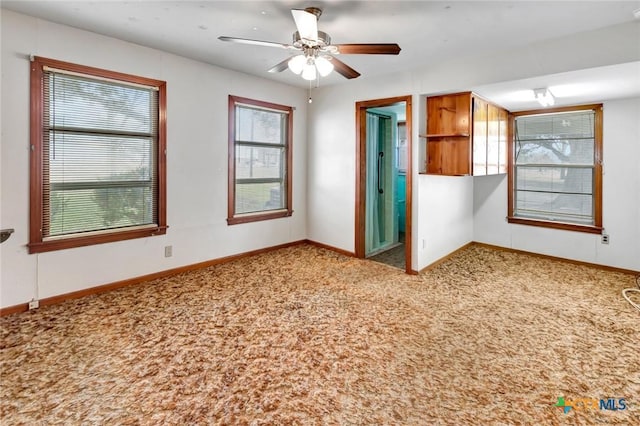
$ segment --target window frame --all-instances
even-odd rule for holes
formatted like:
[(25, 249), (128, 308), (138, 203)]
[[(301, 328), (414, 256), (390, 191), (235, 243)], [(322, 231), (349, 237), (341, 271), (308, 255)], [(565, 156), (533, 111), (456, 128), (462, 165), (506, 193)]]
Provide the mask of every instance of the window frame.
[[(233, 95), (229, 95), (228, 104), (228, 201), (227, 221), (228, 225), (232, 225), (274, 219), (292, 216), (293, 212), (292, 207), (292, 157), (293, 111), (292, 107)], [(236, 131), (236, 108), (237, 104), (243, 104), (258, 108), (273, 110), (284, 113), (286, 117), (286, 130), (287, 134), (285, 140), (285, 173), (284, 182), (286, 186), (286, 203), (285, 207), (281, 209), (239, 214), (235, 214), (235, 200), (236, 178), (235, 163), (236, 141), (235, 135)]]
[[(166, 82), (158, 80), (36, 56), (30, 62), (30, 197), (29, 242), (27, 246), (30, 254), (146, 237), (165, 234), (168, 227), (166, 223)], [(60, 236), (46, 241), (43, 235), (43, 222), (44, 208), (43, 204), (44, 188), (43, 180), (44, 174), (43, 132), (44, 102), (44, 70), (45, 66), (92, 78), (113, 80), (158, 88), (158, 115), (157, 170), (158, 187), (156, 195), (157, 222), (156, 226), (134, 226), (122, 228), (89, 232), (82, 232)]]
[[(508, 223), (534, 226), (597, 234), (602, 234), (604, 229), (602, 225), (602, 173), (603, 151), (603, 104), (588, 104), (584, 105), (540, 109), (514, 112), (510, 113), (509, 125), (508, 180), (508, 212), (507, 219)], [(519, 116), (534, 115), (581, 111), (593, 110), (595, 114), (594, 121), (594, 173), (593, 192), (594, 224), (592, 225), (528, 218), (514, 215), (515, 199), (515, 163), (514, 159), (515, 149), (515, 118)]]

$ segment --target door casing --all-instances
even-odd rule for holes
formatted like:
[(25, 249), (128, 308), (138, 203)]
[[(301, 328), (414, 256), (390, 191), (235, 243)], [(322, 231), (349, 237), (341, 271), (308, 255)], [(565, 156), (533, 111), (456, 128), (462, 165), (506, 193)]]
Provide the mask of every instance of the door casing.
[(368, 108), (384, 107), (393, 105), (401, 102), (405, 102), (406, 117), (407, 151), (406, 191), (405, 232), (405, 273), (414, 274), (418, 273), (412, 267), (411, 255), (412, 251), (412, 143), (412, 95), (356, 102), (356, 177), (355, 224), (355, 253), (357, 258), (365, 258), (365, 225), (366, 203), (366, 112)]

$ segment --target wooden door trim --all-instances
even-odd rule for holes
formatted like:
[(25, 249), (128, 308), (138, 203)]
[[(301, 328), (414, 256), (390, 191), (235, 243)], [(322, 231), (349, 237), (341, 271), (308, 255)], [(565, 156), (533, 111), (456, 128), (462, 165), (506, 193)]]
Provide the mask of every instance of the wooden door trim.
[(390, 106), (400, 102), (405, 102), (406, 119), (407, 151), (405, 230), (405, 272), (410, 273), (416, 273), (412, 268), (412, 185), (413, 180), (412, 147), (412, 95), (356, 102), (355, 114), (356, 124), (356, 165), (355, 170), (356, 174), (355, 185), (355, 255), (359, 258), (365, 258), (365, 225), (366, 203), (366, 110), (370, 108)]

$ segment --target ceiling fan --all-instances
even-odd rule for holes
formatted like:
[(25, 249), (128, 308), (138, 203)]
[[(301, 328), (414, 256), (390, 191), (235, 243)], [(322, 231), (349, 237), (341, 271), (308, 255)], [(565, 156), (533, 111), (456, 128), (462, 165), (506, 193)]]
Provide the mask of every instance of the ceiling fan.
[(309, 7), (304, 9), (291, 9), (297, 30), (293, 35), (293, 44), (288, 44), (223, 36), (219, 36), (219, 40), (247, 44), (281, 48), (302, 53), (284, 60), (271, 68), (268, 72), (281, 72), (288, 68), (296, 74), (300, 74), (306, 80), (315, 80), (318, 74), (323, 77), (331, 73), (334, 69), (348, 79), (358, 78), (361, 74), (332, 55), (342, 54), (379, 54), (398, 55), (401, 49), (396, 43), (377, 44), (331, 44), (331, 37), (326, 33), (317, 29), (317, 22), (323, 11), (316, 7)]

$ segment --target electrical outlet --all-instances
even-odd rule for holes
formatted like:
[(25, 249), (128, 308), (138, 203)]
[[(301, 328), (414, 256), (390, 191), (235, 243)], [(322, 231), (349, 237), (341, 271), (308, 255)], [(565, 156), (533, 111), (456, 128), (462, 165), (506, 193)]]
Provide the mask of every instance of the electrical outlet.
[(171, 257), (172, 255), (172, 246), (170, 245), (164, 247), (164, 256), (167, 257)]
[(37, 300), (33, 300), (29, 302), (29, 310), (35, 309), (39, 308), (39, 301)]
[(609, 244), (610, 240), (610, 236), (607, 234), (602, 234), (601, 239), (601, 243), (604, 244)]
[(426, 240), (424, 239), (422, 239), (422, 249), (426, 249)]

